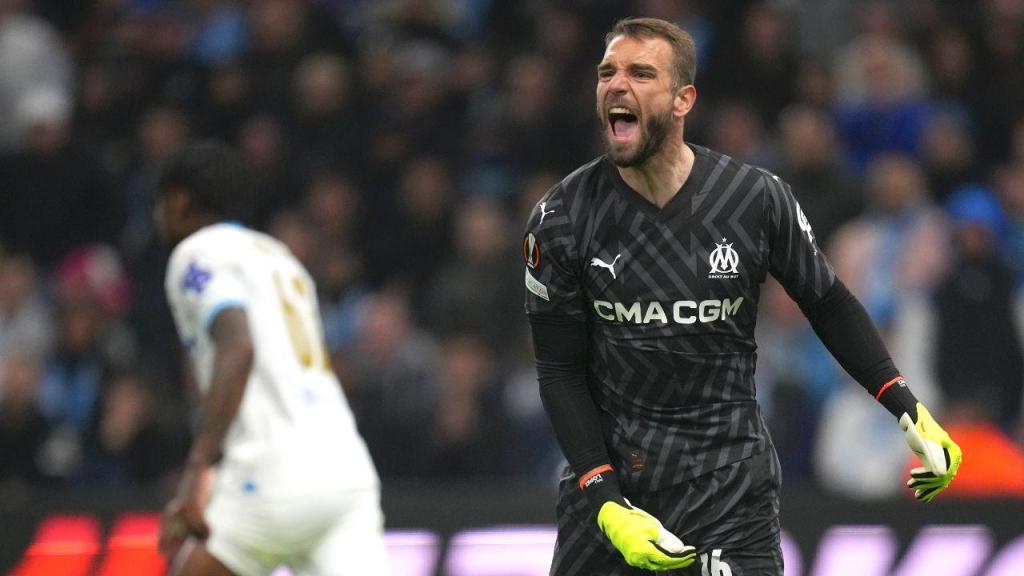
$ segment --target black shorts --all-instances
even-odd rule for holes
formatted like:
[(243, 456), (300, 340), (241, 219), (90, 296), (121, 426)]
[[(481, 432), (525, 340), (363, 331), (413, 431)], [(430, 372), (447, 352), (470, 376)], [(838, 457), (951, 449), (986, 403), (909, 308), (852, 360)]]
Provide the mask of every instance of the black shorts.
[[(769, 450), (695, 478), (689, 482), (653, 492), (624, 494), (630, 502), (653, 515), (686, 544), (697, 547), (698, 560), (686, 569), (656, 573), (669, 576), (783, 576), (783, 562), (780, 543), (779, 505), (780, 468), (774, 449)], [(569, 476), (561, 480), (557, 509), (558, 534), (550, 576), (633, 576), (653, 573), (628, 566), (597, 525), (596, 514), (577, 485), (575, 477)]]

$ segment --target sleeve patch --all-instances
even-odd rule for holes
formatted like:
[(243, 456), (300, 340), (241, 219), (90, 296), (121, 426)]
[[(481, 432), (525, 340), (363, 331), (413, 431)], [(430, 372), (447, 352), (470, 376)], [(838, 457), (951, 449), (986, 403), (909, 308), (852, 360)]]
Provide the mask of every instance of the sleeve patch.
[(814, 255), (817, 255), (817, 247), (814, 243), (815, 239), (810, 223), (803, 211), (798, 202), (797, 201), (796, 205), (799, 228), (807, 235), (808, 241), (812, 246), (814, 251)]
[(542, 283), (533, 277), (528, 267), (525, 270), (525, 280), (526, 288), (532, 293), (546, 301), (551, 301), (547, 287)]
[(201, 295), (212, 276), (212, 272), (207, 269), (202, 268), (194, 261), (188, 264), (182, 283), (183, 288), (186, 292), (191, 291)]
[(528, 267), (535, 269), (539, 266), (540, 260), (540, 250), (539, 245), (535, 236), (533, 233), (529, 233), (524, 237), (523, 244), (523, 257)]

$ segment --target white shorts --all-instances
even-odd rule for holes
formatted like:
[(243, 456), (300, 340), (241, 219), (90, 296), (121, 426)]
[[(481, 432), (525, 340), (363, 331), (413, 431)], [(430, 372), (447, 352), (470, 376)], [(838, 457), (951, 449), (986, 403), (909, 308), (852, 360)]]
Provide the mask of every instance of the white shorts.
[(311, 497), (279, 498), (272, 500), (234, 495), (219, 498), (215, 495), (204, 515), (211, 530), (205, 546), (210, 554), (239, 576), (266, 576), (282, 565), (290, 567), (294, 576), (359, 576), (373, 574), (388, 574), (387, 553), (383, 537), (383, 517), (379, 503), (379, 491), (374, 488), (335, 493), (329, 497)]

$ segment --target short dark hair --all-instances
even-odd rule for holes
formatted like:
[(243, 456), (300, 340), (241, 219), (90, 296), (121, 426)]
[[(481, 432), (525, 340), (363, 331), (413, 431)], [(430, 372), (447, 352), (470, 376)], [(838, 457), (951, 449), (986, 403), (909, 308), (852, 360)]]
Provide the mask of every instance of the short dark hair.
[(202, 140), (187, 144), (170, 156), (164, 163), (161, 169), (158, 185), (161, 195), (175, 188), (183, 188), (189, 194), (192, 204), (192, 209), (224, 218), (242, 218), (248, 210), (249, 198), (249, 183), (242, 158), (232, 147), (218, 140)]
[(625, 36), (631, 38), (661, 38), (667, 41), (672, 47), (674, 63), (674, 88), (694, 84), (696, 72), (696, 48), (695, 43), (691, 35), (673, 23), (655, 18), (626, 18), (618, 21), (605, 36), (605, 47), (609, 45), (613, 39), (619, 36)]

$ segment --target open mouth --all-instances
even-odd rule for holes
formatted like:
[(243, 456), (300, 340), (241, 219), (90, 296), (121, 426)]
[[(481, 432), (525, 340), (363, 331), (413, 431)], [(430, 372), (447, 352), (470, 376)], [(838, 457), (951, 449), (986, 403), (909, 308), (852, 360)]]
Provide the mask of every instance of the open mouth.
[(626, 107), (618, 106), (613, 106), (608, 111), (608, 120), (614, 139), (619, 140), (626, 140), (631, 139), (638, 129), (638, 116)]

